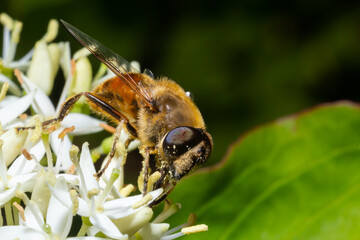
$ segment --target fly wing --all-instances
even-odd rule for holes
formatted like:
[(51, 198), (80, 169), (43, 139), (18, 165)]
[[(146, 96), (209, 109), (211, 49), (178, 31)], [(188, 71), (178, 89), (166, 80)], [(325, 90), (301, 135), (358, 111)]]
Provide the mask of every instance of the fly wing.
[(103, 63), (117, 76), (128, 86), (150, 107), (154, 107), (154, 102), (147, 90), (143, 86), (141, 81), (135, 81), (129, 73), (140, 73), (130, 63), (123, 58), (104, 46), (99, 42), (81, 31), (65, 21), (61, 20), (62, 23), (65, 27), (76, 40), (86, 48), (99, 60)]

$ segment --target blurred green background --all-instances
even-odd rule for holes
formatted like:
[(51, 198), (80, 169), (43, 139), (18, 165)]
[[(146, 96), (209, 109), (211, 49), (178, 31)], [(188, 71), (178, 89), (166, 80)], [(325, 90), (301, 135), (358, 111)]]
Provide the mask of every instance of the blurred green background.
[[(151, 69), (155, 76), (166, 75), (178, 82), (184, 89), (192, 92), (207, 124), (209, 132), (213, 135), (215, 147), (214, 152), (208, 164), (220, 161), (226, 151), (228, 145), (236, 139), (240, 134), (257, 125), (291, 114), (320, 103), (342, 99), (360, 100), (358, 84), (360, 73), (360, 5), (343, 1), (188, 1), (143, 1), (47, 0), (2, 0), (0, 4), (0, 12), (6, 12), (12, 17), (24, 22), (22, 37), (17, 53), (20, 57), (31, 48), (36, 40), (43, 36), (50, 18), (64, 19), (95, 38), (130, 61), (138, 60), (142, 66)], [(71, 41), (72, 50), (81, 48), (62, 27), (56, 41)]]

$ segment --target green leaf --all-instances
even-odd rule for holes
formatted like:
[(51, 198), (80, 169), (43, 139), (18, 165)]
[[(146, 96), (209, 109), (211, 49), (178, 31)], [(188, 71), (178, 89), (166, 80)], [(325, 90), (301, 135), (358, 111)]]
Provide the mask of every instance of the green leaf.
[(320, 106), (293, 116), (287, 117), (257, 128), (242, 136), (230, 149), (221, 167), (214, 171), (205, 169), (200, 173), (184, 179), (178, 185), (169, 197), (183, 204), (183, 208), (177, 215), (174, 224), (180, 224), (179, 219), (185, 222), (186, 215), (194, 211), (198, 217), (197, 223), (203, 223), (209, 226), (209, 232), (190, 235), (185, 239), (359, 239), (360, 235), (360, 105), (348, 102), (338, 102)]

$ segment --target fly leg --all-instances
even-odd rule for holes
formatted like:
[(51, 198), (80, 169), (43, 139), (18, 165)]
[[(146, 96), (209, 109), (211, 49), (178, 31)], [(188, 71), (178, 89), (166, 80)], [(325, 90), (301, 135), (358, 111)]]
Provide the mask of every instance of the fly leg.
[[(57, 122), (61, 122), (67, 115), (69, 112), (71, 108), (79, 99), (84, 93), (85, 92), (81, 92), (69, 98), (63, 103), (59, 113), (58, 117), (44, 121), (42, 124), (42, 128), (45, 129), (52, 124)], [(33, 126), (29, 126), (31, 127), (18, 127), (17, 130), (18, 131), (30, 129), (34, 129), (35, 127)]]
[(146, 147), (146, 148), (142, 150), (144, 151), (140, 150), (141, 155), (145, 158), (144, 159), (142, 163), (142, 170), (141, 170), (138, 182), (139, 188), (141, 187), (141, 183), (142, 185), (142, 195), (145, 196), (148, 191), (149, 187), (149, 178), (151, 173), (150, 170), (150, 161), (154, 161), (155, 158), (157, 153), (155, 148), (153, 147)]
[(163, 190), (164, 190), (162, 194), (159, 197), (149, 204), (149, 207), (152, 207), (162, 202), (170, 193), (174, 188), (176, 184), (176, 182), (171, 182), (169, 183), (165, 186), (163, 186)]
[[(107, 158), (107, 160), (104, 166), (95, 174), (93, 175), (95, 176), (98, 181), (102, 175), (108, 167), (110, 163), (114, 157), (116, 152), (116, 148), (117, 144), (119, 141), (121, 133), (121, 130), (125, 128), (123, 126), (121, 123), (116, 129), (116, 134), (115, 132), (114, 138), (110, 152)], [(130, 143), (135, 139), (131, 137), (130, 137), (125, 141), (124, 145), (126, 151), (127, 150)]]
[(143, 161), (142, 171), (141, 172), (143, 175), (143, 188), (142, 195), (145, 196), (147, 192), (149, 177), (150, 153), (150, 148), (146, 148), (145, 151), (145, 157)]

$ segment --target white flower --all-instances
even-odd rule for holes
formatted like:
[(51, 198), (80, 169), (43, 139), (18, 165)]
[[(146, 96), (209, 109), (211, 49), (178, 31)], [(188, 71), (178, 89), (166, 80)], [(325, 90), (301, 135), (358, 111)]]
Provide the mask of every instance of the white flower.
[(1, 179), (0, 184), (0, 207), (4, 205), (9, 201), (15, 196), (15, 192), (21, 187), (23, 191), (27, 191), (31, 190), (35, 182), (35, 178), (38, 172), (34, 172), (23, 174), (21, 172), (21, 168), (17, 165), (12, 165), (8, 172), (6, 165), (3, 152), (3, 140), (0, 140), (0, 175)]
[[(79, 161), (78, 157), (79, 149), (72, 144), (68, 134), (77, 135), (90, 134), (104, 129), (99, 125), (106, 123), (82, 113), (70, 113), (60, 122), (44, 125), (43, 122), (57, 117), (63, 103), (70, 92), (88, 91), (92, 80), (100, 82), (114, 75), (101, 65), (93, 80), (91, 67), (83, 50), (78, 51), (71, 60), (69, 43), (48, 44), (57, 34), (57, 22), (50, 21), (49, 29), (43, 38), (37, 42), (34, 54), (30, 53), (24, 58), (18, 61), (13, 61), (21, 27), (21, 23), (13, 20), (5, 14), (0, 14), (0, 21), (4, 26), (3, 56), (0, 60), (0, 82), (4, 83), (0, 93), (0, 211), (5, 214), (0, 215), (0, 239), (48, 239), (53, 240), (74, 239), (145, 239), (170, 240), (186, 234), (208, 230), (206, 225), (191, 226), (194, 222), (192, 217), (184, 224), (169, 230), (170, 225), (162, 222), (180, 209), (180, 204), (171, 205), (167, 200), (163, 211), (152, 221), (154, 211), (148, 206), (164, 192), (161, 188), (142, 195), (129, 196), (135, 189), (133, 184), (124, 185), (124, 165), (128, 150), (136, 148), (140, 143), (134, 140), (126, 150), (125, 143), (129, 137), (124, 129), (118, 127), (115, 135), (118, 139), (114, 156), (107, 169), (98, 182), (94, 177), (95, 171), (91, 154), (87, 143), (83, 144)], [(47, 95), (51, 90), (55, 73), (60, 65), (66, 79), (61, 96), (55, 107)], [(76, 237), (69, 236), (70, 230), (74, 224), (75, 215), (81, 216), (82, 225)], [(10, 79), (10, 75), (14, 72), (24, 91), (21, 91)], [(31, 66), (27, 73), (29, 77), (25, 76), (18, 68), (27, 69), (31, 57)], [(55, 167), (53, 161), (53, 151), (56, 156)], [(6, 95), (8, 89), (13, 95)], [(28, 109), (32, 110), (30, 116)]]
[[(67, 199), (63, 199), (60, 201), (52, 195), (49, 202), (46, 216), (43, 216), (39, 206), (34, 202), (29, 200), (23, 192), (18, 192), (18, 197), (22, 198), (26, 205), (23, 218), (20, 218), (19, 226), (14, 226), (2, 227), (0, 233), (0, 239), (12, 239), (16, 238), (23, 239), (66, 239), (72, 223), (72, 202)], [(67, 191), (68, 189), (64, 179), (60, 178), (57, 182), (54, 188), (52, 188), (53, 193), (60, 191)]]
[(49, 23), (47, 32), (44, 37), (35, 44), (34, 52), (27, 73), (28, 78), (44, 91), (46, 94), (50, 94), (52, 90), (54, 84), (54, 80), (59, 67), (61, 55), (63, 51), (64, 45), (63, 43), (49, 43), (56, 37), (58, 30), (58, 22), (52, 18)]
[(18, 86), (10, 80), (6, 74), (11, 74), (11, 70), (16, 68), (24, 70), (29, 66), (31, 57), (34, 50), (29, 51), (26, 55), (19, 60), (14, 60), (15, 55), (17, 46), (20, 40), (20, 35), (22, 28), (22, 23), (18, 21), (12, 19), (6, 13), (0, 13), (0, 23), (4, 26), (3, 35), (3, 42), (2, 51), (3, 55), (0, 58), (0, 83), (7, 82), (10, 86), (10, 92), (20, 97), (21, 92)]
[[(139, 208), (135, 208), (134, 205), (143, 199), (142, 195), (127, 197), (121, 197), (116, 199), (105, 201), (110, 192), (114, 182), (118, 176), (118, 173), (114, 173), (110, 178), (105, 189), (101, 189), (99, 184), (93, 176), (96, 172), (92, 162), (90, 152), (88, 148), (88, 144), (84, 143), (80, 158), (80, 162), (74, 165), (78, 165), (80, 177), (80, 197), (78, 199), (79, 203), (78, 214), (84, 217), (88, 217), (94, 228), (115, 239), (121, 239), (125, 237), (111, 220), (112, 219), (119, 219), (136, 213), (143, 209), (148, 204), (152, 202), (151, 200)], [(149, 193), (154, 201), (162, 192), (162, 188)]]
[[(76, 113), (69, 113), (65, 118), (60, 124), (60, 126), (57, 130), (50, 134), (50, 143), (54, 152), (58, 157), (62, 161), (57, 161), (58, 170), (63, 170), (67, 171), (72, 164), (68, 153), (71, 147), (71, 142), (68, 136), (66, 134), (63, 138), (59, 139), (59, 134), (65, 129), (73, 126), (75, 127), (73, 132), (75, 135), (88, 134), (98, 132), (104, 129), (99, 125), (104, 124), (104, 122), (84, 114)], [(37, 114), (44, 120), (56, 117), (58, 115), (55, 110), (55, 108), (48, 96), (39, 88), (33, 83), (24, 75), (18, 72), (23, 82), (22, 86), (26, 92), (31, 93), (35, 92), (31, 105)], [(59, 101), (59, 107), (63, 101)], [(60, 153), (60, 149), (64, 150)], [(61, 145), (65, 146), (61, 148)], [(1, 122), (1, 116), (0, 119)]]

